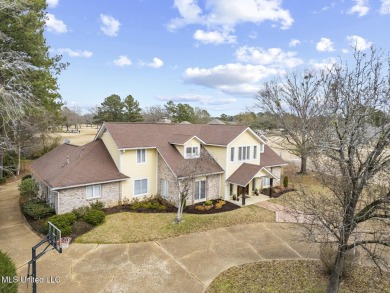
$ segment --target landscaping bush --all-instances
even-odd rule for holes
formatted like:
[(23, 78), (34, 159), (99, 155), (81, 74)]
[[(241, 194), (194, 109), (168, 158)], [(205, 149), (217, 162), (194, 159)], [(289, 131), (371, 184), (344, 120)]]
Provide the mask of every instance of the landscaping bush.
[(90, 203), (90, 205), (91, 209), (98, 210), (103, 210), (104, 208), (104, 203), (98, 200), (96, 202), (92, 203)]
[(39, 199), (33, 199), (23, 204), (23, 209), (22, 209), (24, 214), (36, 220), (55, 214), (55, 210), (49, 206), (46, 202)]
[(92, 208), (85, 206), (81, 207), (78, 207), (80, 208), (74, 209), (73, 208), (72, 213), (76, 215), (77, 219), (82, 219), (84, 217), (85, 213), (89, 211)]
[(208, 201), (205, 201), (204, 205), (206, 206), (210, 206), (213, 205), (212, 201), (210, 200), (206, 200)]
[[(10, 277), (12, 281), (13, 277), (17, 276), (16, 271), (16, 267), (7, 253), (5, 253), (0, 250), (0, 276), (3, 277)], [(18, 284), (17, 282), (0, 282), (0, 292), (15, 293), (16, 293), (18, 288)]]
[[(320, 259), (323, 266), (324, 272), (329, 275), (331, 274), (332, 270), (337, 254), (337, 245), (330, 243), (324, 243), (320, 245)], [(356, 254), (354, 254), (352, 250), (346, 252), (345, 257), (343, 268), (342, 277), (346, 278), (350, 277), (353, 273), (358, 258)]]
[(19, 188), (20, 193), (22, 196), (31, 197), (37, 196), (38, 192), (38, 183), (32, 178), (27, 178), (21, 182), (18, 188)]
[(167, 208), (164, 204), (165, 200), (158, 196), (153, 196), (140, 201), (138, 199), (134, 200), (133, 201), (130, 206), (131, 211), (132, 210), (166, 210)]
[(215, 209), (221, 209), (224, 204), (225, 204), (227, 203), (223, 200), (219, 200), (215, 205)]
[(289, 183), (289, 179), (288, 176), (284, 176), (283, 181), (283, 187), (287, 188)]
[[(54, 225), (61, 230), (61, 236), (69, 236), (72, 232), (72, 227), (73, 223), (75, 223), (77, 219), (76, 215), (73, 213), (67, 213), (59, 215), (55, 215), (49, 218), (48, 221), (49, 221)], [(46, 222), (45, 226), (46, 234), (48, 229), (48, 225)]]
[(92, 225), (96, 226), (104, 222), (105, 218), (105, 213), (102, 211), (94, 209), (91, 209), (85, 213), (84, 218), (83, 216), (84, 221)]
[(32, 178), (32, 175), (27, 175), (23, 176), (24, 177), (20, 180), (23, 181), (27, 179)]

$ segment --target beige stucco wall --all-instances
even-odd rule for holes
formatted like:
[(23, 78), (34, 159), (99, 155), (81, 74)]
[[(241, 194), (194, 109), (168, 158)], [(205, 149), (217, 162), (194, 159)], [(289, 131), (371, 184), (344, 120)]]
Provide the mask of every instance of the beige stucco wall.
[(86, 199), (86, 186), (59, 190), (59, 207), (58, 214), (70, 212), (74, 209), (83, 206), (88, 206), (92, 203), (98, 200), (104, 203), (105, 207), (109, 207), (118, 205), (118, 201), (120, 200), (120, 196), (121, 182), (113, 182), (111, 183), (101, 184), (101, 197), (94, 199)]
[(110, 154), (118, 169), (120, 172), (120, 161), (119, 159), (120, 153), (113, 139), (110, 134), (106, 131), (105, 131), (101, 137), (101, 138)]
[(134, 196), (134, 181), (141, 179), (148, 179), (148, 193), (143, 196), (148, 196), (157, 194), (157, 167), (158, 153), (155, 148), (152, 149), (146, 149), (146, 163), (137, 163), (137, 150), (127, 150), (121, 154), (120, 162), (121, 160), (121, 173), (130, 177), (131, 178), (123, 182), (122, 187), (122, 199), (126, 198), (132, 200)]

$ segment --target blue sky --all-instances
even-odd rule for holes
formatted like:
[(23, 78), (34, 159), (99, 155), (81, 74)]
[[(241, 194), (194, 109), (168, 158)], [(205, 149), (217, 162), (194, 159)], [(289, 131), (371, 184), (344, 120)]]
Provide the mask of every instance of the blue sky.
[(117, 94), (123, 98), (130, 94), (139, 101), (142, 108), (158, 104), (164, 105), (168, 100), (205, 108), (214, 116), (244, 112), (254, 104), (253, 98), (264, 82), (286, 72), (308, 68), (319, 68), (341, 58), (348, 60), (351, 56), (351, 46), (356, 45), (359, 50), (366, 50), (372, 45), (390, 52), (390, 0), (339, 0), (335, 1), (309, 0), (152, 0), (47, 0), (48, 5), (45, 37), (52, 53), (63, 54), (63, 61), (71, 63), (58, 79), (61, 95), (69, 107), (77, 106), (85, 111), (92, 106), (99, 105), (108, 95)]

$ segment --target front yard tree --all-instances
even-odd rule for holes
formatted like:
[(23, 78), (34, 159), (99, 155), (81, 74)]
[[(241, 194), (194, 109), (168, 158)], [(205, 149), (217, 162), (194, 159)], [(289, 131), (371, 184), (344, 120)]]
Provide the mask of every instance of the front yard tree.
[(389, 255), (390, 239), (390, 175), (390, 119), (388, 115), (383, 115), (381, 123), (376, 127), (371, 126), (373, 111), (379, 110), (389, 113), (390, 105), (390, 60), (372, 49), (371, 53), (365, 53), (355, 50), (353, 67), (346, 63), (335, 65), (325, 73), (326, 77), (323, 84), (326, 103), (323, 112), (328, 118), (319, 130), (320, 134), (314, 142), (319, 151), (315, 164), (323, 184), (327, 189), (316, 196), (305, 191), (301, 192), (301, 200), (296, 203), (296, 210), (302, 210), (311, 221), (303, 225), (306, 237), (313, 242), (331, 244), (337, 248), (329, 283), (328, 292), (338, 292), (346, 256), (358, 249), (365, 254), (381, 268), (390, 269), (382, 256)]
[(139, 102), (136, 100), (130, 95), (128, 95), (123, 102), (124, 104), (125, 111), (124, 112), (124, 121), (127, 122), (139, 122), (143, 121), (143, 117), (141, 113), (141, 109), (139, 106)]
[(321, 72), (310, 72), (306, 71), (301, 73), (292, 73), (276, 79), (265, 84), (263, 89), (259, 91), (255, 98), (257, 107), (263, 111), (270, 113), (269, 117), (274, 119), (276, 123), (284, 130), (280, 132), (280, 136), (288, 142), (288, 147), (284, 142), (283, 146), (287, 151), (301, 158), (301, 163), (300, 174), (307, 174), (307, 159), (313, 154), (314, 148), (312, 141), (313, 136), (318, 130), (321, 124), (322, 106), (320, 89), (321, 83)]

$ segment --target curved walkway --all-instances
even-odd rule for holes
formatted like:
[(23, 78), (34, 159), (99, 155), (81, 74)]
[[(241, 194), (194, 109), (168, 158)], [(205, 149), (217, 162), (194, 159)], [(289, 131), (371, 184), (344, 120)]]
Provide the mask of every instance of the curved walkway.
[[(61, 254), (55, 251), (49, 252), (37, 261), (37, 273), (44, 283), (37, 284), (39, 292), (162, 292), (203, 292), (217, 275), (232, 266), (253, 262), (276, 259), (293, 259), (316, 258), (318, 251), (314, 249), (308, 249), (307, 244), (300, 242), (293, 233), (294, 229), (290, 229), (292, 224), (264, 223), (256, 223), (212, 230), (163, 240), (131, 244), (73, 244)], [(25, 277), (27, 273), (27, 263), (31, 257), (31, 247), (41, 240), (28, 226), (21, 215), (18, 202), (17, 182), (0, 187), (0, 249), (9, 253), (18, 268), (18, 277)], [(18, 292), (31, 292), (31, 284), (21, 283)]]

